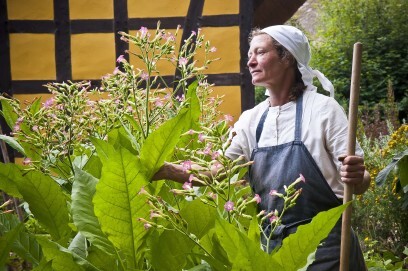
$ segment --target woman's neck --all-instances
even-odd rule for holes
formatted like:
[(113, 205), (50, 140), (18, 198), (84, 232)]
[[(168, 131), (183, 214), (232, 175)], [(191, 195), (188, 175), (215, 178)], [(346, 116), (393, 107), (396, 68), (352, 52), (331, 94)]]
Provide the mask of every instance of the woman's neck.
[(290, 89), (282, 90), (277, 91), (279, 90), (268, 89), (269, 93), (269, 103), (271, 107), (277, 106), (281, 106), (289, 102), (290, 100)]

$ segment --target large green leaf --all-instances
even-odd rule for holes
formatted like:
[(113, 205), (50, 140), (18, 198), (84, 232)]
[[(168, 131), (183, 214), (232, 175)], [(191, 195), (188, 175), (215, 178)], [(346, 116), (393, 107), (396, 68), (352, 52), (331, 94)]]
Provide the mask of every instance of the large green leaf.
[(13, 110), (13, 109), (8, 100), (4, 99), (0, 99), (1, 103), (2, 109), (0, 112), (1, 114), (4, 118), (7, 124), (12, 129), (18, 117), (16, 113)]
[(187, 256), (191, 251), (195, 244), (186, 236), (182, 234), (177, 231), (168, 231), (166, 230), (160, 235), (158, 239), (151, 243), (152, 264), (156, 270), (171, 271), (177, 271), (182, 270), (185, 264), (186, 264)]
[(21, 174), (20, 170), (15, 164), (11, 163), (3, 164), (5, 163), (0, 163), (0, 190), (4, 191), (5, 192), (9, 195), (18, 198), (22, 198), (22, 196), (18, 190), (17, 186), (14, 180), (19, 177), (21, 178)]
[(198, 118), (200, 110), (198, 99), (193, 88), (191, 91), (190, 103), (188, 107), (181, 110), (177, 116), (169, 120), (149, 135), (141, 149), (140, 155), (140, 159), (145, 169), (146, 174), (149, 179), (153, 176), (165, 161), (168, 160), (174, 151), (175, 147), (179, 141), (181, 134), (189, 129)]
[(296, 233), (290, 235), (283, 240), (282, 247), (277, 252), (272, 255), (272, 257), (278, 264), (277, 269), (290, 271), (304, 268), (308, 261), (308, 257), (315, 252), (322, 240), (326, 238), (340, 218), (342, 213), (351, 202), (331, 209), (327, 211), (321, 212), (315, 216), (309, 224), (299, 226)]
[(108, 135), (108, 142), (112, 144), (115, 148), (120, 146), (125, 148), (129, 151), (135, 155), (137, 155), (138, 154), (136, 150), (133, 146), (132, 141), (129, 137), (133, 136), (132, 135), (127, 133), (125, 129), (122, 126), (121, 128), (112, 130)]
[(92, 264), (94, 263), (89, 262), (87, 258), (88, 243), (85, 237), (80, 233), (78, 233), (73, 239), (70, 244), (67, 250), (61, 246), (60, 250), (71, 254), (75, 262), (86, 270), (93, 271), (97, 271), (101, 270)]
[(270, 258), (268, 254), (261, 250), (259, 241), (254, 241), (249, 239), (246, 234), (237, 230), (238, 229), (223, 219), (216, 219), (216, 233), (224, 250), (226, 251), (229, 261), (232, 265), (232, 270), (266, 270), (270, 269), (273, 270), (273, 259)]
[(43, 259), (38, 266), (33, 269), (33, 271), (55, 271), (52, 268), (52, 261), (48, 261), (44, 259)]
[(100, 180), (96, 186), (96, 192), (93, 199), (95, 213), (101, 225), (102, 230), (113, 244), (125, 253), (128, 257), (126, 262), (129, 268), (135, 268), (137, 265), (138, 256), (137, 254), (143, 238), (146, 233), (142, 223), (136, 221), (140, 217), (148, 217), (148, 207), (145, 203), (145, 198), (138, 193), (142, 187), (148, 184), (147, 178), (142, 172), (140, 163), (138, 157), (129, 152), (127, 149), (120, 146), (115, 150), (113, 146), (103, 141), (98, 141), (97, 152), (101, 159), (103, 166)]
[(69, 215), (67, 206), (66, 197), (56, 182), (50, 177), (38, 171), (31, 170), (22, 176), (20, 176), (14, 180), (19, 191), (25, 200), (29, 205), (30, 210), (38, 221), (47, 229), (55, 241), (63, 243), (68, 238), (71, 231), (70, 227), (68, 225), (69, 219)]
[(19, 152), (23, 155), (25, 155), (25, 152), (23, 148), (18, 142), (15, 138), (8, 136), (0, 134), (0, 140), (2, 140), (8, 144), (11, 147)]
[[(157, 270), (181, 270), (185, 265), (187, 261), (187, 257), (195, 245), (195, 243), (185, 235), (175, 231), (165, 231), (158, 237), (151, 241), (150, 246), (151, 244), (152, 263)], [(188, 233), (198, 239), (205, 235), (210, 229), (214, 228), (215, 223), (215, 219), (217, 215), (217, 210), (203, 203), (197, 199), (185, 205), (185, 207), (180, 211), (180, 215), (188, 225)]]
[(111, 271), (124, 270), (124, 268), (120, 269), (118, 267), (118, 263), (120, 263), (120, 261), (118, 262), (115, 257), (113, 257), (105, 252), (99, 249), (95, 246), (92, 246), (88, 248), (88, 255), (87, 260), (93, 264), (95, 266), (102, 270), (107, 270)]
[(86, 172), (76, 168), (75, 173), (71, 196), (72, 200), (71, 209), (74, 224), (77, 228), (91, 243), (107, 253), (114, 254), (115, 248), (102, 231), (98, 219), (95, 214), (92, 200), (95, 193), (95, 188), (98, 180)]
[(7, 260), (9, 256), (9, 252), (11, 251), (13, 244), (18, 237), (20, 232), (23, 228), (23, 224), (19, 224), (14, 228), (9, 231), (0, 237), (0, 267), (4, 265), (4, 264)]
[(187, 223), (188, 225), (188, 231), (193, 234), (199, 239), (207, 233), (210, 229), (214, 227), (215, 219), (218, 214), (215, 208), (203, 203), (201, 200), (197, 199), (188, 203), (180, 212), (180, 214)]
[(387, 177), (394, 167), (398, 164), (402, 169), (402, 175), (401, 182), (402, 186), (408, 185), (408, 177), (406, 173), (406, 166), (400, 166), (400, 162), (405, 164), (406, 165), (407, 164), (407, 160), (405, 160), (408, 155), (408, 149), (406, 149), (406, 150), (396, 155), (395, 155), (390, 164), (387, 165), (384, 169), (380, 171), (376, 178), (376, 184), (380, 186), (384, 184), (387, 178)]
[[(19, 233), (12, 245), (11, 250), (16, 253), (22, 258), (30, 262), (35, 266), (38, 265), (42, 257), (41, 249), (40, 249), (39, 245), (34, 237), (23, 229)], [(8, 232), (19, 226), (21, 223), (16, 215), (12, 214), (2, 214), (0, 217), (0, 235), (3, 233)]]
[(68, 270), (73, 271), (81, 271), (86, 270), (75, 262), (71, 253), (67, 252), (67, 250), (60, 246), (60, 245), (48, 239), (44, 236), (36, 236), (37, 241), (41, 245), (44, 256), (47, 261), (52, 261), (52, 269), (56, 271), (64, 271)]
[(89, 173), (93, 176), (99, 179), (100, 177), (102, 166), (102, 164), (99, 157), (94, 154), (92, 154), (89, 158), (86, 164), (83, 169), (84, 170)]

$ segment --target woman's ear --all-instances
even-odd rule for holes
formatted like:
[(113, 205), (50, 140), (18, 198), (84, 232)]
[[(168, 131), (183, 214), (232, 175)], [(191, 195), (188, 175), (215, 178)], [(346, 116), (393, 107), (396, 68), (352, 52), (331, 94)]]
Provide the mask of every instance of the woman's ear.
[(296, 62), (297, 63), (295, 58), (291, 55), (287, 55), (283, 60), (283, 62), (286, 66), (287, 64), (287, 67), (296, 66)]

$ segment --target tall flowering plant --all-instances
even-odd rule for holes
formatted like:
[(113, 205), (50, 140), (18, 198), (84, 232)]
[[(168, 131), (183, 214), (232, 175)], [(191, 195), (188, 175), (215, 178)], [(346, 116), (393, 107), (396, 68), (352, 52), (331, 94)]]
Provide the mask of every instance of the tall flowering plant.
[[(273, 227), (278, 226), (286, 209), (293, 205), (301, 191), (295, 187), (301, 178), (285, 190), (285, 194), (270, 193), (287, 201), (283, 210), (266, 211), (256, 209), (261, 197), (252, 194), (244, 178), (250, 163), (243, 163), (241, 159), (231, 161), (224, 156), (229, 144), (231, 117), (222, 115), (216, 109), (222, 99), (211, 94), (211, 86), (203, 73), (214, 59), (205, 58), (202, 64), (194, 59), (198, 51), (203, 50), (207, 57), (216, 51), (199, 31), (191, 34), (180, 47), (179, 53), (175, 51), (177, 31), (171, 34), (158, 26), (153, 35), (143, 26), (135, 36), (121, 32), (122, 40), (131, 44), (133, 49), (127, 52), (142, 60), (143, 66), (135, 67), (122, 56), (117, 59), (118, 66), (113, 73), (103, 77), (100, 88), (94, 88), (87, 82), (50, 83), (46, 86), (54, 96), (42, 104), (38, 99), (21, 108), (17, 100), (2, 98), (2, 114), (13, 131), (13, 135), (0, 137), (25, 156), (24, 165), (0, 164), (0, 189), (23, 202), (27, 215), (23, 223), (7, 211), (0, 212), (1, 265), (7, 261), (9, 253), (16, 254), (40, 270), (171, 270), (204, 269), (224, 270), (239, 269), (247, 270), (273, 268), (280, 270), (295, 270), (308, 266), (319, 242), (329, 233), (341, 214), (342, 207), (318, 215), (311, 224), (299, 227), (298, 232), (285, 240), (281, 249), (270, 254), (261, 249), (259, 241), (262, 231), (259, 226), (266, 221)], [(184, 185), (165, 180), (149, 182), (165, 162), (180, 164), (191, 176)], [(171, 62), (181, 77), (169, 84), (157, 68), (161, 61)], [(289, 253), (290, 261), (282, 261)], [(205, 175), (204, 171), (213, 172), (211, 176)], [(0, 208), (8, 207), (6, 202)]]

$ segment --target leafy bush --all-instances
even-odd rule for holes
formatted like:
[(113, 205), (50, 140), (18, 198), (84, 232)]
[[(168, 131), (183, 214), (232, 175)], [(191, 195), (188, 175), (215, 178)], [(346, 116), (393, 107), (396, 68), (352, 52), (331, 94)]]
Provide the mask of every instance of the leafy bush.
[[(366, 260), (371, 270), (380, 270), (373, 267), (381, 267), (387, 270), (398, 270), (403, 267), (407, 268), (408, 258), (406, 254), (408, 245), (408, 229), (406, 221), (408, 221), (408, 179), (406, 173), (408, 166), (401, 157), (407, 157), (408, 133), (408, 126), (403, 124), (395, 128), (390, 121), (373, 123), (364, 117), (360, 124), (359, 139), (365, 153), (365, 162), (372, 179), (376, 180), (365, 194), (357, 197), (354, 207), (353, 223), (363, 243)], [(386, 130), (386, 133), (369, 137), (370, 132), (366, 128), (376, 126), (375, 130)], [(389, 103), (385, 110), (387, 116), (396, 104)], [(398, 170), (391, 171), (398, 165)], [(363, 123), (371, 124), (363, 127)]]
[(388, 81), (390, 80), (394, 88), (396, 100), (399, 105), (400, 119), (407, 117), (408, 109), (407, 105), (408, 81), (406, 74), (408, 67), (408, 26), (406, 22), (406, 15), (408, 11), (408, 2), (404, 0), (388, 0), (384, 1), (378, 0), (337, 0), (333, 1), (321, 0), (316, 2), (319, 6), (316, 24), (317, 32), (313, 43), (314, 57), (311, 64), (323, 72), (332, 80), (339, 98), (346, 99), (349, 95), (353, 44), (359, 40), (363, 45), (363, 51), (361, 85), (361, 102), (366, 103), (371, 107), (382, 100), (386, 100), (387, 94)]

